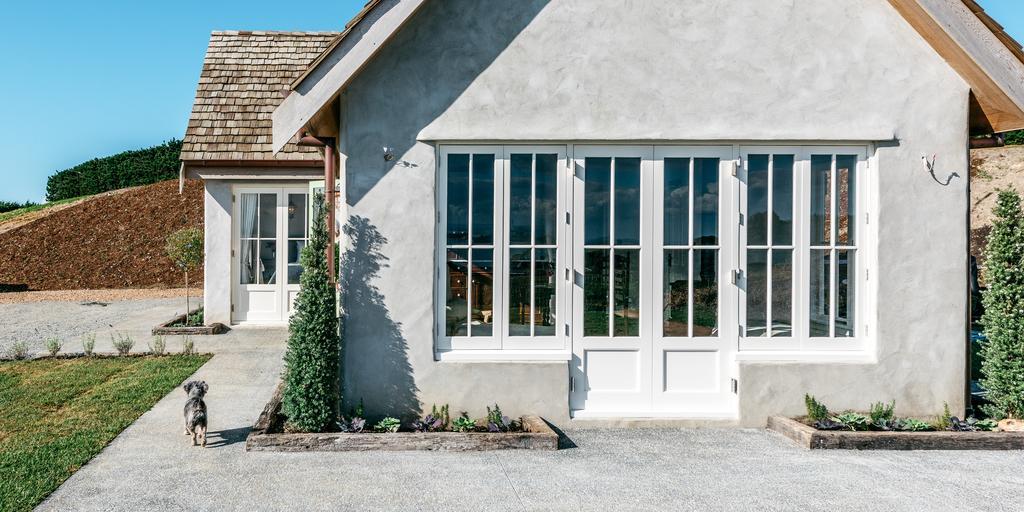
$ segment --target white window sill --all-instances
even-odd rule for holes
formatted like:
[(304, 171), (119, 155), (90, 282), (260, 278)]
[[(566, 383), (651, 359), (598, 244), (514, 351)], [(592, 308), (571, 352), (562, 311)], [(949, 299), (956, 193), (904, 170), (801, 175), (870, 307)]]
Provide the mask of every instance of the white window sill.
[(552, 362), (569, 361), (572, 356), (572, 352), (561, 350), (454, 350), (450, 351), (435, 351), (435, 360), (441, 362)]
[(870, 364), (877, 363), (877, 359), (874, 354), (863, 350), (851, 351), (795, 351), (775, 350), (741, 351), (735, 354), (736, 362), (810, 362), (833, 363), (861, 363)]

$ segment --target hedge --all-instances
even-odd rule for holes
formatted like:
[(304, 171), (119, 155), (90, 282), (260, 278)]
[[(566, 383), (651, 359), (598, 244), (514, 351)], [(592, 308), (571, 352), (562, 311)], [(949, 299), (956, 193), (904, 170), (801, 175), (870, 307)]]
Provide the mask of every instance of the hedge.
[(1009, 132), (1005, 134), (1005, 143), (1008, 145), (1024, 145), (1024, 130)]
[(5, 213), (11, 211), (29, 207), (38, 205), (31, 201), (27, 201), (24, 203), (13, 202), (0, 200), (0, 213)]
[(159, 145), (144, 149), (127, 151), (108, 157), (93, 159), (71, 168), (60, 171), (49, 177), (46, 189), (48, 202), (89, 195), (134, 186), (145, 185), (176, 178), (178, 174), (180, 164), (179, 159), (182, 146), (182, 140), (173, 139)]

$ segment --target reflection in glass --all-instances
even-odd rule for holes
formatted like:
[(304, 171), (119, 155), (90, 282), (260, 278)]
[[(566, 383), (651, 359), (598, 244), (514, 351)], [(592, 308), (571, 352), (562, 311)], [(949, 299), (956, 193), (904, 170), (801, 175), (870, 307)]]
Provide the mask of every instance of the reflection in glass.
[(772, 166), (772, 237), (771, 244), (787, 246), (793, 244), (793, 197), (794, 155), (774, 155)]
[(530, 299), (531, 289), (531, 277), (530, 273), (531, 261), (531, 249), (510, 249), (509, 254), (509, 335), (514, 336), (530, 336), (530, 319), (532, 312)]
[(259, 195), (259, 228), (260, 238), (265, 238), (276, 239), (277, 231), (276, 220), (277, 222), (277, 195), (273, 193), (263, 193)]
[(771, 314), (772, 322), (771, 337), (792, 337), (793, 294), (792, 283), (792, 250), (773, 249), (771, 259), (772, 259), (771, 276), (772, 287), (771, 296)]
[(467, 323), (468, 291), (468, 251), (464, 249), (448, 249), (447, 256), (446, 303), (446, 336), (465, 336), (468, 332)]
[(491, 336), (493, 331), (493, 249), (471, 249), (471, 299), (470, 303), (472, 308), (470, 322), (471, 320), (470, 336)]
[(306, 238), (306, 217), (307, 213), (306, 194), (288, 194), (288, 238)]
[(288, 265), (288, 284), (300, 284), (300, 281), (303, 270), (303, 267), (299, 265)]
[(719, 176), (719, 158), (696, 158), (694, 162), (694, 170), (693, 241), (693, 245), (718, 245)]
[(584, 319), (584, 336), (609, 336), (609, 259), (610, 251), (605, 249), (584, 249), (584, 302), (583, 307)]
[(608, 245), (610, 241), (611, 158), (585, 158), (585, 213), (585, 245)]
[(488, 245), (493, 243), (494, 223), (494, 154), (474, 154), (472, 160), (472, 243)]
[(837, 291), (835, 331), (835, 337), (853, 337), (855, 321), (855, 291), (856, 259), (854, 250), (837, 250), (836, 254), (837, 262)]
[(856, 213), (856, 173), (857, 157), (852, 155), (836, 155), (837, 200), (838, 220), (837, 232), (838, 245), (855, 245), (856, 241), (855, 231), (856, 225), (855, 219)]
[(469, 188), (469, 155), (463, 154), (453, 154), (448, 156), (447, 181), (447, 244), (452, 245), (468, 245)]
[(276, 284), (277, 257), (276, 252), (277, 247), (276, 240), (261, 240), (259, 248), (259, 262), (260, 284)]
[(556, 249), (535, 249), (534, 278), (534, 336), (555, 336), (556, 314)]
[(532, 179), (532, 154), (512, 154), (510, 158), (509, 222), (510, 236), (510, 243), (514, 245), (529, 245), (531, 241), (532, 196), (533, 192)]
[(241, 221), (240, 238), (244, 239), (249, 238), (258, 238), (258, 215), (257, 211), (258, 207), (258, 194), (248, 193), (241, 193)]
[(747, 239), (747, 245), (763, 246), (768, 244), (768, 195), (769, 173), (769, 155), (750, 155), (748, 159), (747, 216), (748, 220)]
[(536, 225), (535, 230), (536, 234), (535, 243), (539, 245), (557, 245), (557, 170), (558, 154), (537, 154), (536, 159), (535, 169), (536, 179)]
[(832, 157), (828, 155), (813, 155), (811, 159), (811, 201), (810, 205), (811, 221), (811, 246), (827, 245), (831, 244), (832, 191), (831, 179), (832, 175), (831, 171)]
[(616, 249), (614, 253), (614, 317), (613, 336), (639, 336), (640, 332), (640, 284), (640, 249)]
[(811, 337), (830, 337), (829, 317), (830, 313), (829, 309), (831, 281), (830, 273), (831, 259), (830, 250), (811, 249), (810, 254), (810, 272), (809, 276), (810, 292), (809, 317), (809, 331)]
[(768, 249), (747, 249), (746, 310), (746, 337), (758, 337), (767, 336), (767, 315), (768, 273), (767, 267)]
[(288, 255), (287, 264), (295, 264), (299, 263), (302, 248), (305, 246), (306, 242), (305, 240), (288, 240)]
[(640, 166), (641, 162), (639, 158), (615, 158), (615, 193), (614, 204), (615, 226), (615, 244), (620, 245), (640, 245)]
[(689, 337), (688, 299), (689, 289), (689, 250), (664, 250), (663, 299), (663, 337)]
[(665, 158), (664, 163), (664, 244), (670, 246), (682, 246), (689, 245), (689, 188), (690, 158)]
[(718, 335), (718, 264), (717, 260), (718, 250), (704, 250), (693, 250), (693, 279), (694, 283), (693, 306), (693, 337), (712, 337)]

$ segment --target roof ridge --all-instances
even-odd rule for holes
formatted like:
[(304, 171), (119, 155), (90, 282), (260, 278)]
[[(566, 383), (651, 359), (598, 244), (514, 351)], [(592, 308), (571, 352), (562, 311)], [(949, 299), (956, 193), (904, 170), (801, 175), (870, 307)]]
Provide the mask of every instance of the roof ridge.
[(281, 35), (304, 36), (327, 36), (334, 37), (341, 33), (337, 31), (290, 31), (268, 30), (212, 30), (211, 35), (225, 36), (248, 35)]

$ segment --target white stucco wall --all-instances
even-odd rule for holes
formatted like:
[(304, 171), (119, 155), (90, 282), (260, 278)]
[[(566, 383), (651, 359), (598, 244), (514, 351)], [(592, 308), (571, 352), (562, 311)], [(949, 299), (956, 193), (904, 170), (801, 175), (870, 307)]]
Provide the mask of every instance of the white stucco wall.
[(229, 326), (231, 322), (231, 230), (232, 194), (230, 182), (205, 180), (204, 187), (205, 258), (204, 263), (204, 319), (207, 324), (219, 322)]
[[(963, 406), (966, 297), (967, 127), (968, 87), (884, 0), (691, 1), (561, 0), (486, 1), (448, 0), (428, 3), (346, 90), (342, 105), (348, 212), (362, 224), (358, 232), (379, 234), (375, 251), (351, 253), (380, 267), (356, 275), (360, 292), (346, 299), (346, 400), (364, 399), (371, 414), (390, 407), (402, 410), (441, 402), (479, 414), (484, 404), (499, 401), (509, 413), (535, 412), (558, 421), (567, 415), (567, 364), (434, 362), (432, 333), (434, 265), (435, 141), (625, 141), (878, 142), (871, 229), (875, 231), (877, 261), (871, 264), (878, 310), (869, 334), (876, 346), (868, 363), (743, 362), (739, 371), (741, 423), (760, 426), (768, 414), (801, 412), (804, 392), (817, 394), (834, 408), (865, 408), (870, 401), (896, 399), (899, 414), (932, 415), (947, 401), (955, 411)], [(946, 187), (922, 170), (921, 155), (936, 155), (939, 175), (957, 174)], [(394, 147), (399, 158), (385, 163), (381, 147)]]

